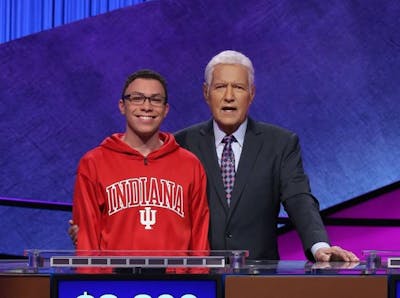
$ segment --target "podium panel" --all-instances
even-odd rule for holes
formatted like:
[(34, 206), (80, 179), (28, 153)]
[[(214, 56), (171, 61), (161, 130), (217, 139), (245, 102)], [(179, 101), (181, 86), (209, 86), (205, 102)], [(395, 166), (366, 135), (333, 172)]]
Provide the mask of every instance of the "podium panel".
[[(269, 298), (322, 298), (355, 298), (359, 297), (366, 298), (388, 298), (388, 283), (387, 276), (288, 276), (242, 276), (228, 275), (225, 280), (225, 298), (241, 298), (246, 297)], [(12, 276), (0, 275), (0, 281), (1, 297), (16, 298), (22, 297), (37, 298), (50, 298), (50, 277), (33, 275), (29, 276)]]
[(345, 276), (227, 276), (225, 280), (225, 298), (241, 298), (246, 297), (269, 298), (273, 298), (277, 297), (282, 298), (339, 298), (354, 298), (358, 297), (367, 298), (388, 298), (388, 293), (387, 276), (351, 276), (347, 275)]
[(48, 275), (42, 275), (44, 276), (36, 275), (0, 275), (0, 298), (22, 298), (20, 297), (28, 298), (50, 298), (50, 279)]

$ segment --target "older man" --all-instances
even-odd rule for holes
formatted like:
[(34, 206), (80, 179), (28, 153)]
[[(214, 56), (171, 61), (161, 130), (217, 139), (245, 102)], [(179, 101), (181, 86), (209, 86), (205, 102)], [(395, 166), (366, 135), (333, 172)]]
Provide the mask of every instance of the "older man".
[(196, 154), (204, 166), (208, 177), (207, 190), (210, 212), (210, 228), (209, 235), (211, 248), (215, 250), (226, 249), (230, 250), (241, 249), (249, 249), (251, 259), (279, 259), (277, 243), (277, 222), (281, 202), (300, 235), (306, 256), (311, 260), (322, 261), (336, 260), (351, 261), (359, 261), (354, 254), (337, 246), (330, 246), (327, 234), (319, 213), (319, 204), (311, 193), (308, 179), (303, 169), (299, 141), (295, 133), (273, 125), (257, 122), (248, 116), (249, 108), (255, 97), (254, 70), (251, 60), (241, 53), (234, 51), (223, 51), (211, 59), (205, 70), (205, 82), (203, 88), (203, 94), (212, 114), (212, 119), (175, 133), (176, 140), (185, 148)]

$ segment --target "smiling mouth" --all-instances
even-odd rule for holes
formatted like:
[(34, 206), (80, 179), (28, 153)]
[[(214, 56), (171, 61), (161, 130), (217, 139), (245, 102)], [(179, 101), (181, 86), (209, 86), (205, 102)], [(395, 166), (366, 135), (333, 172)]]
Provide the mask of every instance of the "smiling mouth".
[(157, 116), (142, 115), (137, 115), (136, 117), (140, 118), (141, 119), (146, 120), (155, 119), (156, 117)]

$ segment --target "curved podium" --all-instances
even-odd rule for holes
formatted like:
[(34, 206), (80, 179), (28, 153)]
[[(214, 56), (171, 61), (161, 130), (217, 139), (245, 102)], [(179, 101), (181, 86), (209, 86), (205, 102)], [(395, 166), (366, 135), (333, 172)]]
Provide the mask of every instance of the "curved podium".
[[(356, 297), (371, 298), (399, 298), (400, 278), (399, 254), (395, 252), (366, 251), (361, 263), (330, 262), (322, 263), (312, 263), (304, 261), (261, 261), (247, 260), (247, 251), (213, 251), (206, 254), (190, 252), (171, 252), (165, 253), (155, 252), (145, 256), (143, 252), (91, 252), (87, 254), (68, 251), (48, 251), (32, 250), (27, 252), (27, 260), (0, 260), (0, 297), (65, 298), (188, 298), (240, 298), (252, 297), (263, 298), (301, 298), (305, 297), (344, 298)], [(90, 273), (85, 273), (88, 268)]]

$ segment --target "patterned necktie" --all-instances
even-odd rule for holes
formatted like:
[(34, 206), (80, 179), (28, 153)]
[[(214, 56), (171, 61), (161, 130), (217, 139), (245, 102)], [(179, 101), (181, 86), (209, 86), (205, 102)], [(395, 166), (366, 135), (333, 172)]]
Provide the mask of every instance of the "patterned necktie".
[(233, 188), (235, 177), (235, 160), (234, 155), (231, 144), (236, 141), (233, 135), (229, 135), (224, 137), (222, 141), (224, 144), (221, 160), (221, 172), (227, 200), (229, 206), (231, 198), (231, 193)]

